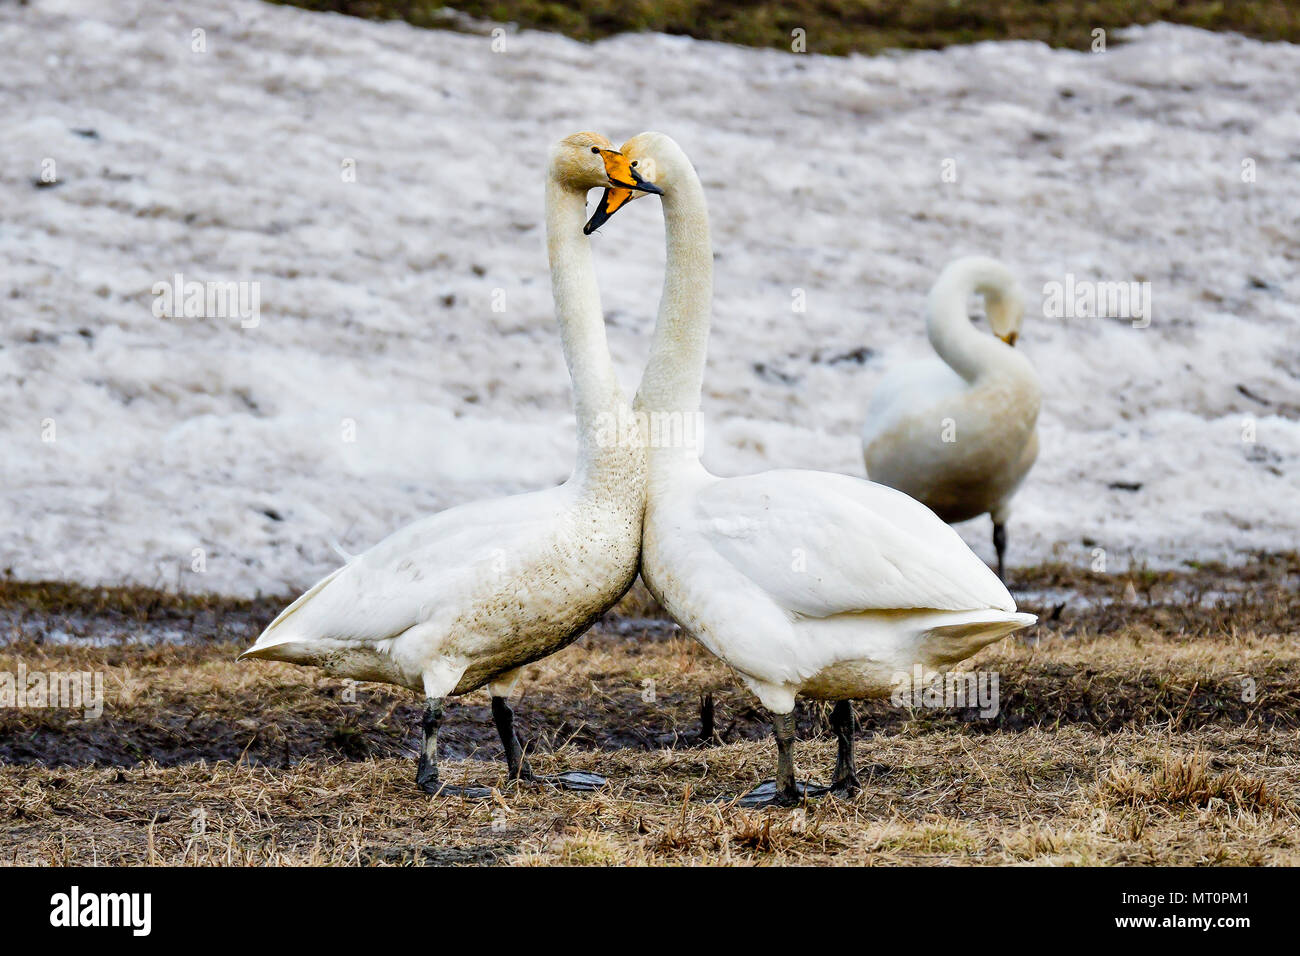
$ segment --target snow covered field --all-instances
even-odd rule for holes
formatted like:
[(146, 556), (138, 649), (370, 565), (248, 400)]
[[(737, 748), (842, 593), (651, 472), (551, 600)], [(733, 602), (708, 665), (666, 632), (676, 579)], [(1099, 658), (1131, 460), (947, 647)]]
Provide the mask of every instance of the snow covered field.
[[(249, 594), (294, 590), (336, 566), (331, 540), (354, 552), (428, 511), (483, 496), (547, 486), (567, 477), (574, 445), (568, 386), (551, 307), (542, 233), (542, 162), (552, 139), (577, 129), (598, 129), (617, 142), (647, 127), (669, 132), (691, 153), (709, 190), (717, 256), (715, 323), (705, 397), (707, 465), (723, 475), (791, 465), (863, 474), (858, 433), (871, 390), (892, 363), (927, 353), (921, 308), (931, 280), (950, 257), (981, 252), (1003, 257), (1023, 279), (1030, 309), (1021, 342), (1045, 380), (1041, 455), (1009, 525), (1012, 565), (1053, 557), (1166, 563), (1296, 547), (1300, 516), (1300, 48), (1161, 26), (1135, 31), (1100, 55), (1012, 42), (872, 58), (826, 59), (644, 34), (586, 46), (549, 33), (508, 34), (503, 53), (486, 36), (424, 31), (236, 0), (37, 1), (0, 7), (0, 504), (0, 566), (20, 575)], [(647, 199), (606, 226), (595, 245), (612, 346), (626, 388), (636, 388), (664, 262), (658, 203)], [(1075, 280), (1151, 282), (1152, 321), (1043, 317), (1044, 284)], [(156, 317), (152, 288), (179, 273), (190, 279), (259, 283), (260, 320)], [(987, 517), (960, 528), (980, 554), (990, 555)]]

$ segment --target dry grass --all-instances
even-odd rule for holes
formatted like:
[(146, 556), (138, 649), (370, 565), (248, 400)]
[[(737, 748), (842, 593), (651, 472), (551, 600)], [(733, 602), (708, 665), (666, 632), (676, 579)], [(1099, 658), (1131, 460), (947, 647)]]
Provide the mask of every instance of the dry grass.
[[(971, 666), (1000, 673), (1001, 711), (992, 721), (961, 711), (907, 711), (880, 701), (860, 704), (859, 757), (867, 790), (852, 802), (827, 797), (795, 811), (751, 811), (722, 802), (770, 775), (773, 754), (762, 715), (723, 667), (662, 621), (643, 596), (564, 653), (530, 667), (517, 711), (538, 770), (587, 769), (610, 776), (610, 788), (588, 796), (506, 785), (483, 692), (466, 697), (449, 712), (444, 778), (498, 787), (492, 801), (429, 800), (412, 785), (417, 703), (410, 694), (378, 685), (347, 685), (289, 665), (234, 664), (234, 654), (276, 608), (276, 602), (240, 608), (137, 592), (87, 592), (92, 606), (68, 593), (56, 601), (49, 586), (9, 584), (0, 591), (0, 615), (15, 642), (0, 650), (0, 670), (101, 670), (107, 697), (104, 717), (89, 721), (63, 710), (0, 710), (0, 860), (11, 863), (640, 865), (645, 864), (1300, 864), (1300, 659), (1295, 556), (1264, 557), (1243, 568), (1107, 577), (1050, 567), (1018, 571), (1017, 589), (1052, 589), (1046, 618), (1065, 594), (1066, 607), (1023, 642), (1006, 641), (983, 651)], [(835, 753), (821, 705), (801, 707), (800, 775), (825, 781)], [(701, 691), (718, 693), (721, 746), (688, 747)], [(149, 646), (130, 641), (158, 621), (190, 620), (194, 644)], [(43, 638), (70, 618), (111, 642), (99, 647), (56, 645)], [(1121, 600), (1131, 582), (1137, 603)]]
[(1145, 807), (1206, 809), (1214, 806), (1216, 801), (1232, 812), (1273, 815), (1284, 814), (1289, 810), (1287, 804), (1270, 792), (1264, 778), (1234, 769), (1215, 774), (1209, 767), (1209, 758), (1204, 754), (1195, 752), (1187, 755), (1165, 755), (1154, 771), (1133, 770), (1123, 763), (1112, 765), (1098, 784), (1102, 799), (1109, 798), (1115, 805), (1135, 811)]
[[(654, 31), (753, 46), (790, 50), (792, 30), (804, 29), (807, 52), (824, 54), (873, 53), (892, 48), (934, 48), (986, 40), (1037, 40), (1059, 47), (1090, 49), (1093, 28), (1105, 29), (1114, 45), (1116, 29), (1163, 20), (1214, 30), (1229, 30), (1266, 40), (1300, 41), (1300, 14), (1289, 0), (1052, 0), (735, 0), (515, 0), (454, 0), (455, 14), (440, 0), (278, 0), (292, 5), (376, 19), (403, 19), (418, 26), (484, 32), (496, 22), (508, 22), (531, 28), (561, 32), (578, 39), (592, 40), (623, 32)], [(476, 24), (470, 17), (482, 18), (486, 24)]]
[[(857, 800), (822, 799), (795, 811), (750, 811), (697, 798), (745, 790), (768, 767), (769, 746), (745, 741), (707, 751), (599, 752), (566, 749), (536, 758), (540, 770), (564, 766), (598, 770), (615, 780), (607, 790), (588, 796), (506, 787), (497, 766), (466, 760), (446, 765), (446, 778), (501, 785), (493, 801), (429, 800), (414, 791), (410, 761), (306, 759), (288, 770), (199, 762), (169, 768), (0, 768), (0, 815), (4, 828), (5, 863), (214, 865), (474, 863), (639, 865), (670, 864), (1125, 864), (1300, 864), (1295, 782), (1300, 753), (1294, 738), (1229, 731), (1182, 735), (1130, 732), (1101, 737), (1076, 727), (1059, 732), (974, 737), (957, 732), (865, 740), (863, 750), (882, 765)], [(834, 753), (830, 742), (812, 741), (801, 747), (800, 770), (823, 775)], [(1191, 785), (1167, 767), (1195, 760), (1223, 767)]]

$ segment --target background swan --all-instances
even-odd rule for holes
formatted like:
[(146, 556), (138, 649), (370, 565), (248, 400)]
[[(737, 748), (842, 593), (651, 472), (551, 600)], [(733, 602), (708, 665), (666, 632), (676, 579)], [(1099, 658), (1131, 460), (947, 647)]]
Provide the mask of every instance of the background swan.
[[(445, 699), (490, 684), (494, 720), (501, 736), (511, 777), (533, 778), (515, 737), (508, 697), (522, 667), (569, 645), (624, 594), (636, 576), (645, 488), (645, 452), (634, 444), (609, 440), (611, 422), (626, 420), (631, 411), (616, 377), (608, 349), (588, 239), (582, 233), (586, 192), (628, 172), (626, 162), (602, 135), (578, 132), (559, 142), (551, 151), (546, 187), (546, 230), (555, 308), (573, 388), (578, 431), (578, 458), (571, 478), (557, 488), (448, 509), (402, 529), (320, 581), (280, 614), (242, 656), (317, 665), (337, 676), (397, 684), (422, 692), (426, 699), (417, 783), (426, 792), (481, 796), (487, 791), (438, 785), (437, 736)], [(604, 782), (590, 774), (563, 774), (554, 781), (580, 790)]]
[[(777, 780), (749, 794), (745, 802), (789, 805), (799, 799), (793, 760), (796, 694), (837, 701), (832, 718), (840, 744), (832, 788), (849, 793), (860, 788), (853, 759), (853, 715), (848, 699), (889, 695), (897, 677), (919, 664), (928, 669), (944, 668), (1036, 619), (1016, 612), (1011, 596), (987, 566), (933, 513), (897, 490), (839, 474), (784, 469), (724, 480), (708, 473), (700, 464), (697, 447), (654, 443), (648, 450), (648, 489), (641, 571), (648, 588), (683, 628), (733, 668), (772, 714), (778, 753)], [(667, 271), (648, 364), (635, 403), (653, 426), (656, 416), (698, 415), (705, 364), (712, 294), (712, 251), (703, 188), (685, 153), (663, 133), (643, 133), (625, 143), (621, 150), (662, 193), (667, 239)]]
[[(1038, 378), (1030, 362), (1014, 348), (1023, 318), (1023, 297), (1013, 276), (1001, 262), (985, 257), (967, 257), (952, 262), (942, 271), (928, 297), (927, 334), (939, 357), (901, 365), (888, 374), (874, 391), (863, 430), (864, 458), (869, 479), (899, 489), (929, 507), (945, 521), (960, 522), (987, 513), (991, 515), (999, 578), (1004, 578), (1005, 528), (1012, 497), (1037, 458), (1036, 422), (1042, 397)], [(967, 298), (973, 293), (983, 294), (989, 323), (996, 339), (974, 328), (967, 313)]]

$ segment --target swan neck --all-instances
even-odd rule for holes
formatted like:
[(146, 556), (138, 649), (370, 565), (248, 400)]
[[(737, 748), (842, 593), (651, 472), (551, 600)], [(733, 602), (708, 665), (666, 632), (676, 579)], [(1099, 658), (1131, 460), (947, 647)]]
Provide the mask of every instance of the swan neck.
[[(667, 250), (665, 279), (647, 366), (637, 398), (637, 410), (649, 414), (651, 428), (669, 421), (659, 431), (672, 433), (676, 418), (683, 418), (687, 435), (698, 436), (698, 419), (707, 352), (713, 284), (713, 259), (708, 215), (702, 185), (687, 161), (681, 166), (662, 199)], [(698, 447), (695, 441), (657, 443), (651, 436), (650, 460), (681, 457), (698, 460)]]
[(546, 238), (555, 310), (561, 333), (564, 356), (572, 382), (578, 439), (578, 462), (575, 474), (583, 478), (598, 466), (622, 457), (616, 443), (605, 440), (611, 420), (616, 420), (626, 403), (609, 352), (589, 239), (581, 232), (585, 214), (585, 194), (548, 176), (546, 192)]
[(945, 363), (966, 381), (972, 383), (995, 368), (1005, 364), (1007, 349), (999, 340), (976, 329), (970, 319), (967, 307), (968, 296), (976, 292), (987, 294), (1001, 292), (1001, 286), (975, 273), (965, 270), (952, 271), (946, 270), (937, 281), (930, 294), (927, 313), (927, 335), (932, 346)]

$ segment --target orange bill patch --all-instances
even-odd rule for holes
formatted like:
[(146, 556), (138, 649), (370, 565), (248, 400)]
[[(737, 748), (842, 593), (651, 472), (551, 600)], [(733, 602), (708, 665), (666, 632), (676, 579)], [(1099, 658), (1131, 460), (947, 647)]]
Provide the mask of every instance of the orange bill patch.
[(599, 207), (600, 212), (607, 218), (611, 216), (620, 208), (633, 197), (633, 189), (618, 188), (609, 188), (604, 191)]
[(635, 190), (612, 186), (605, 189), (595, 211), (583, 229), (584, 235), (590, 235), (602, 225), (609, 220), (612, 215), (632, 198)]
[[(633, 173), (630, 160), (623, 153), (613, 150), (602, 150), (601, 154), (609, 181), (616, 186), (632, 188), (637, 181)], [(619, 202), (619, 206), (626, 201), (626, 196)]]

